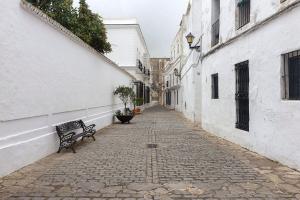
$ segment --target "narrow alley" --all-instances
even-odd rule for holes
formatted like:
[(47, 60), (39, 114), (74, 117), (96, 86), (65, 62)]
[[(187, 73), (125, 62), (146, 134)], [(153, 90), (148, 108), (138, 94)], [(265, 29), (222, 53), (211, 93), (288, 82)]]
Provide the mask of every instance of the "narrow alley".
[(138, 116), (129, 125), (114, 124), (96, 133), (96, 141), (88, 140), (78, 144), (76, 154), (66, 150), (59, 154), (54, 154), (5, 177), (0, 180), (0, 199), (6, 199), (102, 199), (124, 199), (128, 200), (141, 199), (163, 199), (167, 200), (176, 199), (180, 200), (187, 199), (300, 199), (300, 173), (216, 137), (204, 131), (194, 127), (177, 112), (166, 109), (158, 106), (146, 110), (143, 114)]

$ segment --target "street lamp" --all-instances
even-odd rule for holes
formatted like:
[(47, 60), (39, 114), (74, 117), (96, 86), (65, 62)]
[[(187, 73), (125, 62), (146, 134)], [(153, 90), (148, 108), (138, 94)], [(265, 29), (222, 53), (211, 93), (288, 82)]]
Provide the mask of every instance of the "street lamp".
[(192, 46), (193, 42), (194, 42), (194, 38), (195, 38), (193, 34), (191, 33), (189, 33), (186, 37), (187, 43), (189, 44), (189, 48), (192, 49), (194, 49), (199, 50), (200, 48), (200, 46), (199, 46), (195, 45), (197, 46)]

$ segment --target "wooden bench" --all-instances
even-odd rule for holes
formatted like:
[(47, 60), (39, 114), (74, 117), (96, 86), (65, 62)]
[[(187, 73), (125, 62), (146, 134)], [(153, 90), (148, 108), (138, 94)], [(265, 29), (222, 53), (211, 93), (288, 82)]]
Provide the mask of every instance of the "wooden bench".
[[(56, 126), (56, 130), (58, 135), (60, 139), (60, 144), (59, 149), (57, 153), (61, 153), (59, 152), (64, 148), (69, 149), (67, 148), (72, 148), (73, 153), (76, 153), (74, 146), (78, 139), (82, 140), (87, 137), (92, 137), (95, 142), (95, 138), (94, 135), (96, 132), (95, 127), (96, 125), (94, 124), (87, 126), (85, 124), (82, 120), (77, 120), (79, 121), (73, 121), (69, 122)], [(80, 128), (82, 130), (79, 132)]]

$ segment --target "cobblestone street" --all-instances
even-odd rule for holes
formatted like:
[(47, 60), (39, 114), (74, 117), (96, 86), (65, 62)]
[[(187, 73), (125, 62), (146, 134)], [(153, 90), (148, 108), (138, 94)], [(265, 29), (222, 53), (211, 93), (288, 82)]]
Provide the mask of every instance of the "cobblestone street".
[[(96, 141), (86, 140), (78, 145), (76, 155), (67, 150), (59, 154), (54, 154), (20, 170), (0, 180), (0, 199), (83, 199), (96, 199), (100, 200), (109, 199), (124, 199), (128, 200), (143, 199), (181, 200), (186, 199), (300, 199), (300, 173), (216, 137), (194, 127), (177, 112), (167, 110), (157, 106), (146, 110), (143, 114), (138, 116), (129, 125), (115, 124), (100, 131), (96, 135)], [(157, 144), (157, 149), (154, 145), (147, 146), (149, 144)]]

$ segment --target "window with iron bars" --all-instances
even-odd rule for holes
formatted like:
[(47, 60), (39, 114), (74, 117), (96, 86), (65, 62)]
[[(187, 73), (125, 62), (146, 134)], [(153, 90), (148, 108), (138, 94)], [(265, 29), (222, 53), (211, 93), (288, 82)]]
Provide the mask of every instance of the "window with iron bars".
[(236, 102), (236, 128), (246, 131), (249, 131), (249, 122), (250, 118), (249, 113), (249, 61), (245, 61), (235, 65), (236, 79), (236, 92), (235, 96)]
[(283, 99), (292, 100), (300, 100), (300, 50), (298, 50), (282, 55), (283, 60), (282, 79), (283, 85)]
[(251, 5), (251, 1), (249, 0), (238, 0), (237, 5), (237, 29), (238, 29), (244, 26), (250, 22), (250, 17)]
[(219, 42), (220, 25), (219, 22), (220, 24), (219, 18), (212, 26), (212, 39), (211, 43), (213, 47), (214, 46), (218, 44)]
[(212, 99), (218, 99), (219, 97), (219, 93), (218, 89), (219, 91), (218, 84), (218, 74), (214, 74), (211, 76), (212, 86)]
[(211, 45), (212, 47), (218, 44), (219, 43), (220, 29), (220, 0), (213, 0), (212, 3), (212, 13), (211, 11), (212, 16), (212, 20), (211, 35)]

